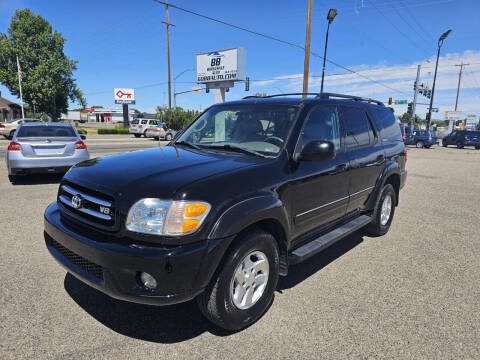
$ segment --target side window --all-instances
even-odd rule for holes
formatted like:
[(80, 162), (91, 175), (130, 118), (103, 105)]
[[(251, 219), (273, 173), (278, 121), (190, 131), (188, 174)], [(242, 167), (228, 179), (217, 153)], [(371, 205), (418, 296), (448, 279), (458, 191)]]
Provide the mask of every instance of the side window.
[(143, 125), (147, 124), (148, 120), (142, 120), (141, 123)]
[(374, 136), (372, 132), (371, 126), (364, 110), (363, 109), (348, 106), (342, 107), (342, 112), (347, 130), (347, 147), (352, 148), (368, 145), (372, 142), (373, 143)]
[(337, 151), (340, 149), (340, 136), (338, 116), (337, 110), (335, 106), (318, 106), (310, 112), (300, 135), (302, 149), (307, 144), (312, 141), (329, 141), (334, 144)]

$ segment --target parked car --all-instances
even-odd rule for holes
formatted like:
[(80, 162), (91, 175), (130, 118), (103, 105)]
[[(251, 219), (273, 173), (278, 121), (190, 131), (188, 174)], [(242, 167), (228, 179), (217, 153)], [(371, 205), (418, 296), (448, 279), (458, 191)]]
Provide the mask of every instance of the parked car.
[(230, 330), (242, 329), (256, 321), (271, 304), (279, 276), (287, 276), (290, 265), (306, 260), (349, 234), (359, 230), (376, 237), (389, 231), (407, 175), (406, 166), (407, 154), (398, 125), (391, 110), (378, 101), (343, 95), (323, 93), (315, 97), (302, 98), (281, 96), (252, 97), (211, 106), (167, 146), (90, 160), (72, 167), (60, 185), (57, 201), (48, 206), (45, 213), (45, 242), (52, 256), (71, 273), (87, 284), (115, 298), (138, 303), (164, 305), (184, 302), (195, 298), (201, 311), (213, 323)]
[(466, 146), (473, 146), (477, 149), (480, 149), (480, 131), (464, 130), (455, 130), (447, 135), (442, 139), (442, 143), (443, 147), (447, 147), (449, 145), (456, 145), (460, 149)]
[(0, 123), (0, 135), (2, 135), (7, 139), (11, 140), (18, 126), (23, 123), (38, 122), (41, 120), (35, 119), (21, 118), (23, 119), (16, 119), (10, 120), (4, 123)]
[(146, 138), (146, 132), (148, 129), (156, 127), (159, 121), (155, 119), (147, 119), (139, 118), (131, 121), (129, 129), (129, 133), (134, 134), (135, 137), (145, 136)]
[(163, 139), (167, 141), (171, 141), (176, 131), (168, 128), (166, 124), (159, 121), (157, 125), (155, 127), (147, 129), (146, 134), (145, 132), (145, 137), (149, 138), (153, 138), (157, 140)]
[(19, 175), (25, 175), (33, 173), (61, 173), (65, 172), (73, 165), (89, 158), (87, 147), (73, 125), (69, 124), (41, 122), (30, 122), (19, 125), (8, 147), (6, 158), (9, 178), (13, 183)]
[(418, 148), (429, 148), (433, 145), (437, 143), (438, 143), (438, 138), (436, 141), (431, 132), (426, 130), (414, 129), (412, 133), (404, 139), (405, 144), (408, 145), (414, 145)]

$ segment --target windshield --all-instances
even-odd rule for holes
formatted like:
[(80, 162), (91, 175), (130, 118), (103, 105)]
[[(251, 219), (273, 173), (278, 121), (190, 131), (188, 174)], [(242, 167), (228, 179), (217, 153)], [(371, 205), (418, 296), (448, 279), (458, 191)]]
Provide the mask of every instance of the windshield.
[(249, 105), (219, 105), (212, 107), (202, 115), (178, 138), (176, 142), (187, 142), (194, 145), (207, 148), (211, 147), (217, 150), (232, 149), (228, 146), (238, 147), (266, 155), (275, 155), (279, 153), (287, 137), (299, 107), (283, 105)]
[(61, 126), (22, 126), (18, 131), (17, 138), (26, 137), (45, 137), (49, 138), (58, 137), (77, 137), (74, 131), (71, 127)]

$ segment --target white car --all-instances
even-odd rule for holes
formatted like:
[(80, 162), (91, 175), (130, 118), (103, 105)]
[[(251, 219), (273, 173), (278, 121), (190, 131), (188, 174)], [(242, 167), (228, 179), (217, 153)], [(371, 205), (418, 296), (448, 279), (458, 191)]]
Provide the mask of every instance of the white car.
[(156, 127), (157, 125), (160, 121), (155, 119), (149, 119), (137, 118), (139, 119), (135, 119), (130, 123), (129, 132), (129, 133), (134, 134), (135, 137), (145, 136), (146, 138), (146, 131), (150, 128)]
[(156, 140), (165, 139), (163, 140), (170, 141), (174, 137), (175, 131), (170, 129), (165, 125), (167, 124), (162, 123), (159, 121), (157, 126), (147, 129), (146, 134), (145, 132), (145, 137), (149, 138), (153, 138)]
[(6, 158), (9, 178), (13, 183), (17, 176), (35, 173), (64, 173), (72, 166), (84, 160), (90, 159), (86, 144), (82, 141), (85, 137), (79, 135), (74, 126), (70, 124), (56, 123), (38, 122), (36, 123), (23, 123), (17, 129), (8, 147)]
[(26, 119), (16, 119), (10, 120), (4, 123), (0, 123), (0, 135), (2, 135), (6, 138), (8, 139), (12, 139), (15, 132), (15, 131), (20, 124), (25, 123), (34, 122), (38, 122), (41, 120), (35, 119), (30, 119), (24, 118)]

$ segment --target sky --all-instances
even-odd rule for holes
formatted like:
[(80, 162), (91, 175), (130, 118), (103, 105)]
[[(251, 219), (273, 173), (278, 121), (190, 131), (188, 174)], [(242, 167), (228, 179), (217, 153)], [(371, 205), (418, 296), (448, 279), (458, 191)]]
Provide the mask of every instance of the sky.
[[(386, 102), (390, 96), (395, 100), (412, 100), (414, 83), (418, 64), (422, 65), (420, 82), (432, 87), (438, 37), (449, 28), (453, 30), (441, 48), (434, 103), (440, 112), (432, 117), (442, 119), (444, 111), (454, 110), (460, 62), (469, 63), (464, 67), (458, 108), (465, 114), (480, 114), (480, 0), (313, 0), (311, 52), (323, 54), (327, 24), (326, 15), (329, 8), (337, 8), (338, 14), (330, 28), (327, 58), (364, 76), (358, 76), (330, 63), (326, 65), (325, 91), (371, 97)], [(51, 0), (0, 0), (0, 32), (5, 32), (16, 9), (27, 8), (47, 19), (66, 39), (65, 54), (78, 62), (78, 69), (74, 74), (78, 85), (85, 95), (89, 106), (119, 107), (113, 101), (113, 87), (136, 88), (136, 109), (152, 113), (157, 106), (168, 104), (166, 41), (165, 20), (165, 6), (150, 0), (87, 0), (77, 1)], [(257, 92), (271, 94), (283, 92), (297, 92), (302, 90), (304, 53), (302, 49), (244, 32), (171, 8), (169, 21), (176, 26), (171, 28), (171, 60), (172, 78), (187, 69), (195, 68), (197, 53), (240, 46), (247, 50), (247, 75), (251, 80), (249, 93), (245, 91), (243, 83), (237, 83), (226, 95), (226, 100), (235, 100)], [(217, 1), (171, 0), (175, 5), (299, 45), (304, 46), (308, 0), (267, 0)], [(214, 103), (214, 94), (202, 92), (177, 95), (177, 105), (187, 109), (204, 109)], [(323, 59), (312, 56), (310, 60), (309, 92), (319, 92)], [(176, 92), (192, 89), (196, 84), (195, 71), (188, 71), (177, 78)], [(0, 85), (2, 96), (14, 101), (18, 100)], [(398, 105), (393, 107), (398, 115), (404, 113), (408, 105)], [(417, 105), (417, 114), (424, 117), (428, 106)], [(426, 104), (429, 100), (420, 95), (418, 101)], [(79, 104), (71, 104), (72, 109)]]

